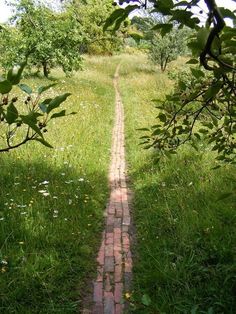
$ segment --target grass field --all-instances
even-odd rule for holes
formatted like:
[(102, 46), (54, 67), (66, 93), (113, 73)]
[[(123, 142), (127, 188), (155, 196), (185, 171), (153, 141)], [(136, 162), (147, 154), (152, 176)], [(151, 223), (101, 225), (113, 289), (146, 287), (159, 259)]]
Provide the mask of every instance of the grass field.
[[(155, 161), (155, 154), (153, 150), (145, 151), (139, 145), (139, 136), (144, 135), (135, 129), (152, 125), (157, 112), (151, 99), (162, 98), (164, 93), (171, 89), (172, 84), (167, 75), (158, 71), (154, 72), (143, 56), (124, 58), (121, 74), (121, 91), (126, 110), (126, 135), (129, 171), (134, 192), (134, 221), (137, 234), (134, 249), (134, 285), (131, 300), (133, 304), (132, 312), (137, 314), (152, 313), (166, 313), (170, 314), (181, 313), (235, 313), (236, 271), (235, 249), (236, 239), (235, 228), (236, 224), (235, 203), (235, 195), (218, 202), (219, 196), (225, 192), (235, 192), (235, 167), (226, 166), (217, 170), (211, 170), (216, 165), (209, 147), (202, 144), (201, 150), (197, 152), (189, 147), (182, 149), (179, 154), (171, 159), (163, 160), (158, 165)], [(176, 66), (176, 62), (169, 70), (171, 72)]]
[[(131, 303), (130, 313), (142, 314), (215, 313), (233, 314), (236, 307), (234, 296), (236, 292), (235, 229), (236, 222), (235, 205), (235, 195), (218, 202), (221, 193), (235, 191), (236, 169), (228, 166), (213, 171), (214, 159), (209, 147), (202, 144), (199, 153), (187, 146), (175, 157), (156, 163), (154, 150), (144, 150), (139, 145), (141, 133), (136, 129), (153, 125), (158, 111), (151, 99), (163, 97), (173, 87), (173, 72), (184, 63), (180, 60), (170, 66), (170, 75), (153, 68), (144, 55), (124, 55), (117, 57), (91, 57), (86, 59), (84, 70), (67, 79), (60, 71), (53, 71), (52, 76), (60, 81), (57, 86), (47, 94), (73, 93), (64, 106), (70, 111), (77, 111), (77, 114), (53, 123), (45, 137), (55, 148), (50, 150), (37, 143), (30, 143), (12, 152), (0, 155), (1, 170), (0, 187), (0, 313), (34, 314), (39, 313), (77, 313), (81, 306), (81, 298), (88, 290), (88, 279), (96, 275), (95, 259), (103, 226), (103, 212), (108, 196), (107, 174), (110, 157), (111, 137), (114, 115), (114, 93), (112, 80), (117, 64), (122, 60), (120, 72), (120, 88), (125, 108), (126, 142), (129, 175), (134, 195), (133, 211), (136, 236), (133, 249), (134, 255), (134, 284), (130, 299)], [(49, 84), (45, 79), (34, 77), (23, 81), (31, 86)]]
[[(37, 143), (30, 143), (12, 152), (0, 155), (1, 170), (0, 185), (0, 313), (76, 313), (81, 301), (81, 295), (86, 292), (86, 280), (91, 277), (95, 269), (95, 262), (96, 250), (100, 242), (100, 236), (103, 225), (103, 211), (106, 205), (108, 192), (107, 181), (108, 164), (110, 159), (111, 133), (113, 125), (114, 95), (112, 79), (117, 61), (113, 59), (100, 57), (87, 60), (83, 71), (70, 78), (65, 78), (61, 72), (53, 71), (52, 76), (59, 81), (58, 85), (47, 95), (68, 92), (73, 93), (65, 105), (69, 111), (76, 111), (77, 115), (63, 118), (51, 127), (46, 138), (53, 145), (55, 149), (48, 149)], [(36, 87), (51, 83), (42, 78), (30, 78), (23, 81), (29, 85)]]

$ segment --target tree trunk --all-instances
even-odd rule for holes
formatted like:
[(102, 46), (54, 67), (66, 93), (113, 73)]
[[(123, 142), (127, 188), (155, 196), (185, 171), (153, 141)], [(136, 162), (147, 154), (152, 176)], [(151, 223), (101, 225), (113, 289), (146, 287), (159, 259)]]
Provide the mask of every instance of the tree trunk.
[(43, 62), (42, 63), (43, 69), (43, 73), (46, 78), (48, 78), (49, 72), (47, 65), (47, 62), (45, 61)]

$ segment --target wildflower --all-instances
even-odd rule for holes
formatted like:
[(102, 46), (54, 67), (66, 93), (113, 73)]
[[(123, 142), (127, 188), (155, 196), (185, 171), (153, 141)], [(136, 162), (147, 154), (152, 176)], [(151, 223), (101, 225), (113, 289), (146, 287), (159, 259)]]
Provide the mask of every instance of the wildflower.
[(72, 204), (72, 200), (70, 198), (68, 201), (69, 206), (70, 205)]
[(131, 297), (131, 294), (128, 292), (125, 293), (125, 298), (128, 299), (132, 298)]
[(38, 184), (41, 185), (45, 185), (49, 184), (49, 181), (45, 181), (47, 180), (44, 181)]
[(78, 181), (82, 182), (83, 180), (84, 182), (84, 178), (79, 178)]
[(0, 221), (3, 221), (5, 219), (2, 217), (1, 216)]
[(38, 192), (43, 194), (44, 193), (48, 192), (45, 190), (39, 190)]

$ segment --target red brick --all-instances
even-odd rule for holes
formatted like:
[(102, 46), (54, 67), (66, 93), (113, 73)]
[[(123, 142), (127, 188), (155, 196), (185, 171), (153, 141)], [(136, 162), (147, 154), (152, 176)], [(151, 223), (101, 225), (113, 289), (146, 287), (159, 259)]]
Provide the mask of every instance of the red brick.
[(112, 290), (111, 281), (110, 273), (106, 273), (105, 278), (105, 292), (110, 292)]
[(96, 303), (93, 307), (92, 314), (103, 314), (104, 313), (103, 308), (103, 303), (99, 302), (101, 303)]
[(131, 218), (129, 217), (131, 216), (124, 215), (122, 224), (125, 225), (130, 225)]
[(131, 272), (132, 272), (132, 258), (129, 257), (125, 259), (125, 271), (126, 273)]
[(114, 224), (114, 220), (115, 216), (113, 215), (108, 215), (106, 224), (109, 225), (113, 225)]
[(114, 278), (115, 282), (121, 282), (122, 280), (122, 265), (120, 264), (116, 265), (115, 264), (115, 269)]
[(113, 244), (109, 244), (105, 246), (105, 255), (106, 257), (109, 256), (111, 257), (114, 256), (114, 248)]
[(117, 216), (114, 221), (114, 228), (121, 228), (121, 218), (117, 218)]
[(104, 257), (105, 253), (104, 246), (103, 244), (100, 248), (97, 258), (97, 263), (98, 261), (99, 265), (104, 265)]
[(115, 263), (117, 264), (121, 264), (122, 260), (122, 255), (120, 251), (114, 251)]
[(105, 257), (104, 271), (107, 272), (113, 272), (114, 270), (114, 257), (113, 257), (107, 256), (109, 257)]
[(114, 239), (120, 238), (121, 236), (121, 228), (114, 228)]
[(123, 312), (123, 305), (119, 304), (116, 304), (115, 309), (115, 314), (122, 314)]
[(116, 209), (115, 216), (115, 217), (120, 218), (122, 218), (123, 214), (123, 210), (121, 209)]
[(115, 208), (111, 203), (108, 208), (108, 214), (112, 214), (113, 216), (115, 213)]
[(123, 245), (130, 245), (129, 234), (127, 233), (123, 233), (122, 236), (122, 241)]
[(111, 233), (107, 232), (109, 233), (106, 233), (106, 238), (105, 242), (106, 246), (108, 244), (113, 244), (114, 242), (114, 235), (111, 231)]
[(121, 283), (115, 283), (115, 290), (114, 295), (115, 301), (116, 303), (120, 303), (122, 298), (123, 284)]
[(115, 314), (115, 310), (114, 297), (112, 293), (110, 292), (105, 292), (104, 299), (104, 314)]
[(103, 283), (101, 282), (95, 282), (94, 285), (94, 290), (93, 301), (96, 302), (102, 302), (103, 296)]

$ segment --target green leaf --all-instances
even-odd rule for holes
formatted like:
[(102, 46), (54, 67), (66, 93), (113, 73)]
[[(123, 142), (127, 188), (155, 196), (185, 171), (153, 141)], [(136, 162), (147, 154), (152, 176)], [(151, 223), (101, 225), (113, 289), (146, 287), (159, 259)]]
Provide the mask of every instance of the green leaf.
[(163, 14), (164, 15), (170, 15), (171, 11), (172, 8), (173, 10), (174, 4), (172, 0), (158, 0), (155, 4), (156, 11), (158, 11), (158, 12)]
[(222, 7), (218, 7), (218, 8), (220, 12), (224, 19), (225, 18), (229, 18), (234, 20), (236, 17), (236, 15), (230, 10), (226, 8)]
[(58, 96), (51, 100), (47, 108), (47, 113), (49, 113), (54, 109), (60, 106), (60, 104), (66, 100), (67, 98), (67, 97), (71, 95), (71, 93), (65, 93), (65, 94)]
[(41, 104), (40, 102), (39, 107), (43, 113), (47, 113), (47, 105), (53, 100), (51, 98), (47, 98), (49, 99), (45, 99)]
[(151, 131), (147, 128), (138, 128), (135, 130), (140, 131)]
[(196, 59), (191, 59), (187, 61), (186, 64), (197, 64), (200, 62)]
[(38, 88), (38, 94), (40, 95), (41, 94), (52, 87), (58, 84), (56, 83), (54, 83), (46, 86), (42, 86)]
[(198, 23), (200, 22), (198, 18), (193, 17), (192, 18), (193, 14), (192, 12), (179, 9), (180, 10), (175, 10), (171, 12), (173, 14), (171, 14), (172, 16), (171, 21), (174, 20), (191, 28), (195, 28)]
[(138, 5), (128, 5), (128, 6), (123, 9), (124, 8), (120, 8), (116, 10), (109, 16), (104, 25), (103, 30), (105, 31), (111, 26), (115, 23), (114, 30), (117, 30), (120, 26), (123, 21), (127, 18), (130, 13), (136, 9), (140, 8), (139, 7)]
[(142, 304), (146, 306), (149, 306), (151, 304), (151, 300), (149, 296), (150, 295), (144, 294), (141, 299)]
[(14, 123), (18, 117), (18, 111), (14, 105), (12, 101), (7, 108), (7, 112), (5, 116), (7, 123), (10, 124)]
[(167, 119), (165, 114), (161, 113), (158, 115), (159, 120), (164, 123), (165, 123)]
[(197, 35), (197, 44), (200, 50), (203, 50), (204, 49), (208, 38), (210, 33), (210, 29), (208, 28), (204, 28), (204, 27), (200, 29), (199, 28)]
[(105, 23), (103, 29), (104, 31), (108, 29), (107, 28), (113, 24), (114, 24), (114, 23), (118, 18), (123, 17), (124, 17), (124, 21), (126, 17), (125, 16), (125, 10), (122, 8), (120, 8), (118, 9), (113, 12), (112, 13), (108, 18)]
[(206, 77), (205, 76), (204, 72), (199, 69), (194, 68), (190, 68), (191, 71), (194, 77), (198, 79), (202, 77)]
[(54, 113), (51, 117), (50, 119), (52, 119), (65, 116), (66, 114), (66, 110), (63, 110), (57, 113)]
[(221, 89), (222, 85), (221, 81), (220, 83), (219, 81), (217, 84), (210, 86), (206, 92), (203, 97), (204, 97), (205, 100), (208, 100), (215, 97)]
[(53, 146), (47, 142), (44, 138), (35, 138), (34, 140), (39, 142), (43, 144), (45, 146), (49, 148), (53, 148)]
[(31, 114), (25, 116), (23, 115), (20, 116), (23, 122), (29, 126), (31, 128), (39, 135), (43, 138), (43, 136), (40, 130), (37, 125), (37, 121), (35, 121), (36, 119), (34, 118), (36, 117)]
[(32, 90), (28, 85), (24, 84), (18, 84), (19, 88), (23, 91), (29, 95), (32, 94)]
[(161, 24), (158, 24), (156, 25), (151, 29), (156, 30), (160, 29), (161, 35), (162, 37), (166, 35), (165, 34), (169, 33), (172, 29), (173, 28), (173, 24), (169, 23), (165, 23)]
[(4, 81), (0, 81), (0, 93), (2, 94), (6, 94), (10, 92), (12, 88), (12, 85), (10, 81), (8, 80), (2, 80)]
[(15, 85), (19, 84), (20, 80), (21, 80), (21, 76), (25, 66), (26, 66), (26, 62), (23, 62), (22, 64), (15, 66), (11, 69), (8, 71), (7, 76), (7, 80), (8, 80), (13, 84), (11, 85)]

